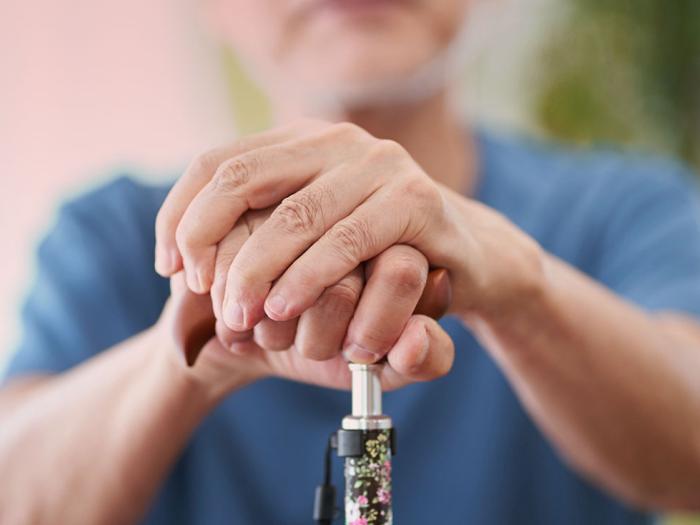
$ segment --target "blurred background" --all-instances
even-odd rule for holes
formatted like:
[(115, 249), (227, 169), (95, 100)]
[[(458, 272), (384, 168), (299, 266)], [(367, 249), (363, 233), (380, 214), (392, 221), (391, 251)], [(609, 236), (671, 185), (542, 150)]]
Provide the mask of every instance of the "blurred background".
[[(0, 235), (4, 243), (0, 280), (0, 363), (18, 337), (17, 309), (33, 274), (33, 250), (52, 220), (58, 203), (126, 171), (155, 182), (174, 178), (193, 155), (237, 135), (265, 128), (269, 119), (265, 99), (238, 66), (236, 59), (207, 36), (192, 0), (28, 2), (4, 0), (0, 6), (0, 156), (4, 169), (0, 184)], [(678, 157), (700, 169), (700, 0), (481, 0), (469, 31), (457, 97), (467, 117), (488, 126), (547, 137), (578, 144), (614, 144)], [(674, 523), (700, 523), (690, 518), (680, 518)]]

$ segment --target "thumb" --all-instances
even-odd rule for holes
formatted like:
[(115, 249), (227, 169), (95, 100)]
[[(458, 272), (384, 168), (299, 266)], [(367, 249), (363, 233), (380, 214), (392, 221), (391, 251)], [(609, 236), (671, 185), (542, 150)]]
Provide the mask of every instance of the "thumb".
[(388, 364), (383, 371), (383, 379), (387, 389), (397, 388), (406, 384), (418, 381), (426, 381), (436, 379), (448, 373), (452, 366), (454, 359), (454, 345), (450, 337), (434, 319), (423, 315), (412, 315), (398, 340), (387, 355)]
[(215, 336), (215, 320), (209, 294), (199, 295), (192, 293), (185, 284), (183, 272), (179, 272), (171, 280), (171, 303), (167, 307), (171, 309), (170, 316), (172, 338), (180, 354), (188, 366), (193, 365), (205, 344)]

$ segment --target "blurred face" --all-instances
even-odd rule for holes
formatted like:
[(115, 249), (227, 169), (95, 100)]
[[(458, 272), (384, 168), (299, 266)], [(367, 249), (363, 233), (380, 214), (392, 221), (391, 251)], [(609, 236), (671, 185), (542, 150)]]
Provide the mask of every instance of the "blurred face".
[(386, 84), (397, 84), (427, 64), (444, 50), (457, 34), (471, 0), (208, 0), (211, 18), (225, 39), (249, 65), (258, 77), (272, 93), (295, 93), (307, 98), (316, 94), (332, 94)]

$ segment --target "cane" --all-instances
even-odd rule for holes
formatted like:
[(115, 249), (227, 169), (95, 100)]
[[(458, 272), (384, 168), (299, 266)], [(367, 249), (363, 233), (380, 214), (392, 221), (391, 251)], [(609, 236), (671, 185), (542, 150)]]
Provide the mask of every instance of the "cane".
[(342, 426), (337, 435), (338, 456), (345, 458), (344, 474), (345, 478), (345, 525), (392, 525), (392, 506), (391, 459), (395, 451), (395, 435), (391, 419), (382, 413), (382, 394), (379, 376), (382, 365), (349, 364), (352, 375), (352, 414), (343, 419)]
[[(352, 380), (352, 413), (342, 420), (341, 428), (330, 436), (326, 447), (324, 467), (324, 483), (316, 488), (313, 517), (317, 525), (331, 525), (336, 516), (336, 493), (331, 481), (331, 468), (332, 450), (337, 450), (338, 456), (345, 459), (345, 487), (344, 496), (346, 525), (391, 525), (393, 520), (392, 511), (392, 482), (391, 478), (392, 456), (396, 454), (396, 434), (390, 418), (382, 413), (382, 395), (380, 377), (383, 364), (361, 364), (349, 363)], [(414, 312), (438, 319), (445, 314), (451, 301), (451, 287), (446, 269), (435, 269), (429, 273), (424, 293)]]
[(330, 450), (336, 449), (339, 457), (344, 458), (345, 494), (344, 492), (345, 525), (392, 525), (392, 502), (391, 459), (395, 451), (395, 435), (391, 419), (382, 413), (382, 396), (380, 380), (381, 364), (353, 364), (349, 365), (352, 376), (352, 413), (342, 420), (341, 428), (330, 438), (326, 453), (324, 484), (317, 488), (314, 509), (314, 518), (319, 525), (330, 525), (335, 517), (335, 490), (330, 481)]

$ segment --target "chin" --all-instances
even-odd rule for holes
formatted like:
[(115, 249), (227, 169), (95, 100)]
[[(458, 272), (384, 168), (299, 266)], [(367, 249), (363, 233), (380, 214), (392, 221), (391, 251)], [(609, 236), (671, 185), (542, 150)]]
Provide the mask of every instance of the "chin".
[(437, 55), (429, 57), (424, 62), (407, 61), (403, 63), (393, 63), (388, 67), (384, 67), (380, 64), (364, 64), (360, 67), (339, 68), (327, 76), (313, 78), (301, 88), (308, 106), (314, 110), (322, 112), (341, 112), (349, 110), (393, 106), (407, 104), (428, 98), (445, 87), (450, 77), (450, 65), (445, 55), (441, 53)]
[[(398, 98), (405, 87), (414, 87), (417, 77), (424, 77), (427, 69), (433, 70), (432, 64), (440, 59), (442, 51), (424, 40), (414, 38), (398, 38), (394, 35), (355, 35), (344, 39), (336, 39), (325, 46), (307, 47), (309, 53), (298, 59), (296, 71), (290, 72), (289, 77), (298, 79), (302, 91), (308, 93), (310, 98), (318, 100), (335, 100), (336, 104), (347, 105), (357, 105), (379, 97), (388, 98), (395, 94)], [(425, 79), (420, 78), (418, 83), (425, 84)]]

